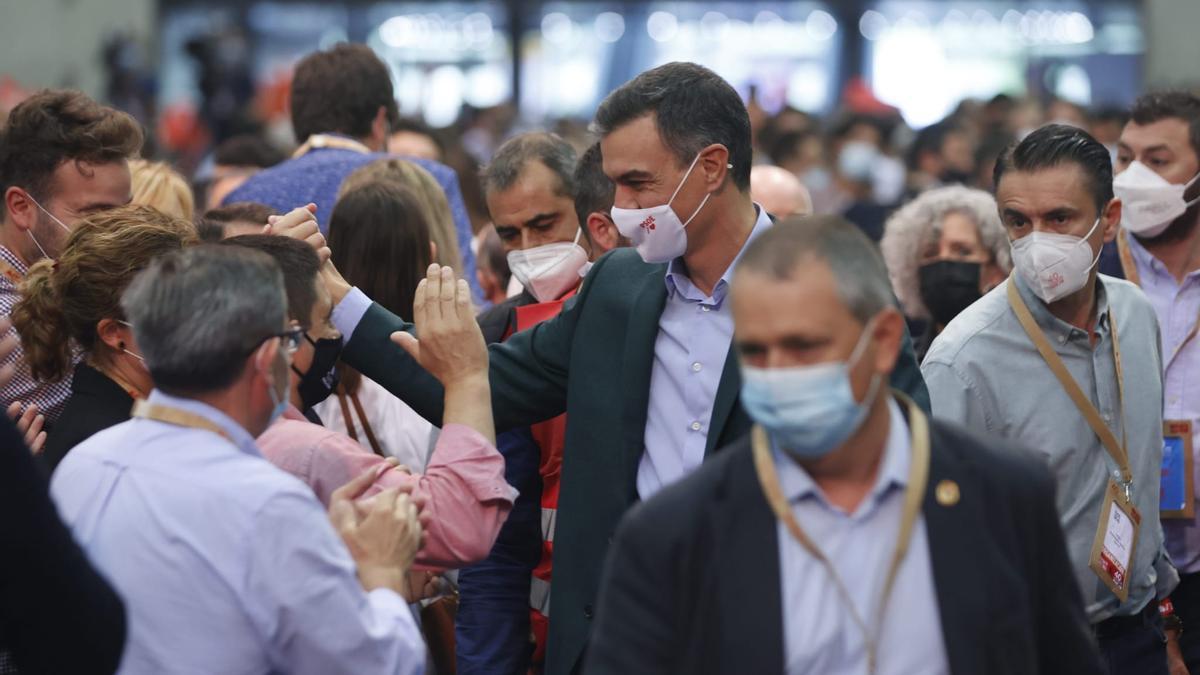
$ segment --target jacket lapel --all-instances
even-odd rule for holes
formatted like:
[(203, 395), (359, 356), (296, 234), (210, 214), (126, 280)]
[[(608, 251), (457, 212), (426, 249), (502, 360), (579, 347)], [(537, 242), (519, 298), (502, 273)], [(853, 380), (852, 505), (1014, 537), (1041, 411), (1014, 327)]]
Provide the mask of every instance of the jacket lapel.
[(736, 406), (741, 386), (740, 370), (735, 350), (731, 344), (727, 355), (715, 398), (706, 442), (705, 457), (709, 456), (728, 442), (721, 442), (725, 435), (727, 424), (733, 433), (727, 436), (739, 437), (749, 430), (748, 418)]
[(713, 639), (719, 640), (720, 646), (712, 652), (721, 655), (721, 663), (711, 663), (710, 672), (736, 671), (751, 673), (783, 673), (784, 649), (782, 598), (776, 520), (761, 492), (748, 448), (749, 440), (745, 438), (724, 451), (738, 453), (730, 465), (725, 498), (712, 506), (715, 544), (713, 550), (721, 562), (715, 566), (719, 596), (718, 615), (712, 619), (719, 628)]
[[(624, 451), (626, 475), (632, 501), (637, 499), (636, 480), (637, 470), (644, 447), (645, 428), (648, 414), (650, 384), (660, 317), (666, 304), (667, 294), (664, 278), (666, 265), (650, 267), (635, 292), (637, 293), (627, 325), (621, 390), (617, 393), (624, 400), (622, 447)], [(601, 434), (605, 430), (594, 430)]]
[[(986, 669), (983, 659), (985, 652), (979, 643), (979, 638), (987, 634), (984, 623), (988, 613), (986, 566), (980, 564), (980, 555), (986, 555), (987, 548), (979, 536), (978, 523), (987, 522), (982, 491), (955, 456), (953, 450), (944, 446), (935, 426), (931, 424), (931, 459), (928, 485), (923, 505), (923, 513), (927, 529), (931, 563), (936, 590), (945, 646), (951, 673), (979, 673)], [(940, 484), (943, 490), (943, 498), (939, 500), (937, 495)], [(947, 498), (956, 493), (956, 499)], [(949, 488), (952, 482), (956, 490)]]

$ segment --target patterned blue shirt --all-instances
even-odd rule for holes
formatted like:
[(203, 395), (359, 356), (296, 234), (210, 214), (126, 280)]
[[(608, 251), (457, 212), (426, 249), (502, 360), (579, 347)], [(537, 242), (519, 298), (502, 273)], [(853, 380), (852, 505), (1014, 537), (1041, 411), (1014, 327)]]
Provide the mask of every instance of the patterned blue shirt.
[[(328, 223), (342, 182), (351, 173), (366, 164), (389, 156), (384, 153), (365, 153), (347, 149), (326, 147), (313, 149), (300, 157), (288, 160), (254, 175), (224, 199), (224, 204), (247, 201), (266, 204), (282, 214), (311, 202), (317, 205), (316, 218), (323, 234), (328, 234)], [(405, 158), (429, 172), (443, 189), (450, 206), (464, 269), (457, 271), (470, 283), (475, 301), (479, 302), (482, 296), (475, 273), (475, 258), (471, 248), (472, 230), (455, 172), (443, 164), (419, 158)]]

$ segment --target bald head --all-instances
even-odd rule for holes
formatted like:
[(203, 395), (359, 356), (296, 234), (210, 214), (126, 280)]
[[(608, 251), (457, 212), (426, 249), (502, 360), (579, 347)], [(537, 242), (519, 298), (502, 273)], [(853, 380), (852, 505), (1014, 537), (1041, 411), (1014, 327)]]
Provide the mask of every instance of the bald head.
[(793, 173), (779, 167), (767, 165), (755, 165), (751, 171), (751, 194), (753, 201), (757, 202), (769, 213), (781, 219), (793, 215), (811, 215), (813, 211), (811, 198), (807, 189)]

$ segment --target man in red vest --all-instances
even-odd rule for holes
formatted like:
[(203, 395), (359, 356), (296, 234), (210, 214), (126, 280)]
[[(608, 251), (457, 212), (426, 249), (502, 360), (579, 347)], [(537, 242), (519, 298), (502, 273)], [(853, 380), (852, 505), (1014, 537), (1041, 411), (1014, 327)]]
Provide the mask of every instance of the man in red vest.
[[(533, 426), (501, 434), (497, 444), (506, 459), (506, 478), (522, 493), (487, 560), (460, 572), (460, 604), (456, 634), (459, 673), (537, 673), (544, 658), (548, 626), (554, 529), (566, 418), (565, 414)], [(528, 133), (510, 139), (498, 151), (482, 175), (487, 205), (514, 278), (524, 287), (520, 293), (480, 314), (479, 321), (488, 342), (498, 342), (557, 315), (566, 301), (574, 295), (595, 256), (611, 248), (608, 241), (593, 242), (576, 211), (576, 157), (574, 149), (559, 136), (548, 133)], [(589, 203), (594, 203), (598, 186), (589, 183)], [(594, 206), (607, 217), (608, 206)], [(609, 183), (608, 205), (613, 199)]]

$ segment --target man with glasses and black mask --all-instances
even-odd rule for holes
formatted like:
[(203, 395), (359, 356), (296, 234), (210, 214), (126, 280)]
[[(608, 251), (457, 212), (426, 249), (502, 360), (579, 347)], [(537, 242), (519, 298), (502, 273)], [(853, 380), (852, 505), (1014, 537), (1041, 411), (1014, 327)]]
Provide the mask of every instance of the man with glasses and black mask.
[(1179, 638), (1183, 658), (1191, 672), (1200, 672), (1200, 530), (1196, 518), (1197, 488), (1195, 451), (1200, 450), (1200, 394), (1193, 383), (1200, 371), (1200, 343), (1195, 339), (1200, 325), (1200, 116), (1200, 97), (1186, 91), (1163, 91), (1144, 95), (1135, 102), (1118, 142), (1113, 190), (1122, 203), (1122, 229), (1116, 240), (1123, 276), (1143, 289), (1158, 317), (1164, 366), (1164, 452), (1161, 515), (1167, 550), (1180, 573), (1180, 584), (1161, 608), (1169, 632)]
[(1123, 204), (1113, 196), (1112, 167), (1107, 150), (1083, 130), (1065, 125), (1046, 125), (1000, 156), (994, 172), (996, 203), (1012, 244), (1014, 270), (1009, 279), (959, 314), (934, 341), (922, 364), (935, 416), (1014, 441), (1043, 453), (1058, 477), (1058, 513), (1088, 618), (1111, 673), (1167, 673), (1168, 655), (1156, 599), (1165, 598), (1179, 581), (1164, 548), (1159, 516), (1160, 472), (1163, 449), (1161, 349), (1153, 307), (1132, 284), (1096, 273), (1101, 246), (1115, 238)]
[[(95, 212), (131, 202), (131, 179), (127, 160), (141, 151), (143, 136), (140, 125), (128, 114), (103, 106), (77, 91), (46, 90), (27, 99), (12, 110), (0, 131), (0, 283), (0, 315), (7, 316), (20, 298), (17, 290), (29, 266), (43, 258), (56, 259), (76, 223)], [(11, 381), (0, 389), (0, 406), (6, 408), (17, 401), (36, 406), (51, 425), (57, 418), (71, 392), (71, 377), (52, 383), (34, 379), (19, 348), (3, 362), (18, 369)]]

